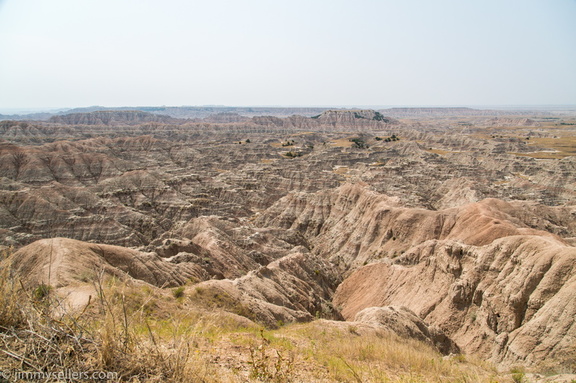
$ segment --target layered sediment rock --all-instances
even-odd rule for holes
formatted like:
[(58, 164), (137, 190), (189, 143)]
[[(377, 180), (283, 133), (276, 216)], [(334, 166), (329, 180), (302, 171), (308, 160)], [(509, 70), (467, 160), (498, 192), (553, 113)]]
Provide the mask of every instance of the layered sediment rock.
[(345, 278), (337, 290), (333, 302), (347, 320), (356, 320), (359, 312), (370, 307), (399, 306), (407, 307), (427, 323), (438, 327), (464, 351), (478, 354), (500, 363), (539, 363), (542, 357), (562, 361), (567, 367), (575, 350), (570, 340), (576, 335), (571, 304), (564, 308), (576, 277), (576, 249), (561, 238), (542, 229), (551, 224), (540, 216), (530, 215), (526, 209), (493, 199), (441, 211), (399, 208), (397, 201), (370, 191), (360, 185), (345, 185), (336, 192), (324, 192), (313, 194), (292, 194), (282, 199), (257, 220), (256, 224), (302, 231), (319, 257), (328, 259), (340, 269)]
[[(477, 354), (503, 364), (523, 363), (529, 365), (556, 363), (569, 370), (574, 359), (574, 310), (576, 225), (575, 160), (570, 154), (570, 137), (552, 143), (563, 149), (548, 157), (531, 155), (556, 134), (560, 124), (545, 131), (546, 120), (513, 115), (490, 120), (483, 112), (451, 110), (447, 114), (463, 112), (462, 121), (438, 117), (438, 110), (420, 111), (434, 119), (400, 122), (372, 110), (321, 110), (307, 116), (286, 117), (221, 114), (201, 120), (182, 120), (138, 112), (100, 112), (54, 118), (51, 122), (0, 121), (0, 245), (20, 248), (11, 258), (13, 271), (29, 284), (47, 283), (69, 293), (88, 284), (88, 276), (97, 273), (135, 280), (154, 288), (185, 286), (185, 296), (202, 306), (229, 310), (271, 327), (293, 321), (306, 321), (317, 317), (349, 321), (363, 328), (385, 328), (406, 337), (417, 338), (446, 353), (461, 351)], [(494, 125), (510, 132), (495, 134)], [(405, 116), (415, 111), (399, 111), (398, 116)]]

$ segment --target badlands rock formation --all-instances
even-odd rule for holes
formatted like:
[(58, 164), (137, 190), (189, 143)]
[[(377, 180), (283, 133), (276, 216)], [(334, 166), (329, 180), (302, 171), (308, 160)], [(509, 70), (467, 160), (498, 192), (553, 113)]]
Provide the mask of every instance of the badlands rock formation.
[[(499, 200), (486, 200), (457, 208), (435, 211), (397, 207), (396, 202), (356, 185), (345, 185), (336, 192), (289, 195), (281, 200), (255, 223), (262, 225), (300, 230), (320, 257), (329, 259), (346, 277), (335, 293), (333, 303), (346, 319), (353, 321), (361, 310), (372, 307), (401, 306), (408, 308), (429, 324), (439, 326), (463, 351), (479, 354), (498, 362), (514, 363), (520, 361), (532, 364), (548, 358), (561, 359), (568, 364), (573, 359), (575, 330), (574, 305), (568, 304), (576, 277), (576, 249), (561, 238), (538, 228), (536, 217), (522, 217), (532, 224), (532, 228), (515, 215), (519, 215), (511, 205)], [(526, 333), (533, 335), (528, 342)]]
[(445, 114), (435, 110), (398, 110), (398, 121), (374, 110), (309, 110), (307, 116), (257, 116), (237, 110), (219, 110), (192, 121), (141, 112), (91, 112), (51, 118), (49, 122), (0, 121), (0, 245), (14, 247), (10, 269), (28, 285), (47, 283), (68, 294), (79, 291), (74, 300), (88, 299), (91, 278), (106, 275), (135, 280), (159, 289), (184, 285), (187, 298), (209, 309), (225, 309), (270, 327), (322, 318), (388, 329), (404, 337), (420, 339), (445, 353), (472, 353), (502, 365), (520, 364), (574, 370), (576, 335), (574, 295), (576, 288), (576, 161), (571, 117), (557, 117), (450, 110)]

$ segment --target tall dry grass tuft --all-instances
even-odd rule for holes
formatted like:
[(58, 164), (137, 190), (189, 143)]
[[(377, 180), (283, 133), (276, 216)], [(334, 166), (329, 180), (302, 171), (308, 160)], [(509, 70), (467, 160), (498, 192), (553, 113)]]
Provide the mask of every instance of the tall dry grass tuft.
[[(179, 321), (170, 311), (170, 307), (161, 308), (162, 304), (155, 302), (159, 297), (154, 295), (151, 290), (117, 281), (113, 279), (107, 282), (101, 273), (94, 283), (98, 298), (97, 309), (100, 313), (100, 321), (94, 323), (99, 341), (97, 350), (99, 369), (118, 372), (122, 380), (131, 381), (164, 382), (214, 382), (214, 375), (203, 361), (193, 357), (194, 333), (178, 330)], [(155, 306), (164, 313), (157, 315), (152, 311)], [(162, 316), (166, 317), (159, 324), (153, 318)]]
[(10, 264), (4, 259), (6, 255), (2, 253), (0, 260), (0, 330), (16, 327), (21, 327), (25, 322), (25, 317), (24, 317), (21, 305), (22, 299), (22, 294), (19, 293), (20, 286), (16, 285), (15, 280), (10, 277)]
[[(116, 281), (106, 281), (101, 272), (94, 282), (96, 298), (90, 299), (84, 310), (71, 310), (50, 286), (44, 285), (28, 289), (9, 273), (9, 267), (4, 263), (0, 271), (0, 367), (6, 370), (23, 371), (33, 373), (71, 371), (85, 372), (94, 371), (115, 372), (118, 382), (218, 382), (217, 376), (205, 360), (193, 355), (193, 334), (175, 329), (159, 329), (157, 324), (152, 327), (149, 322), (150, 316), (146, 308), (154, 297), (142, 300), (143, 293), (135, 294), (136, 289)], [(176, 322), (168, 317), (162, 324), (164, 328)], [(160, 338), (157, 333), (167, 332), (168, 337)]]
[(41, 284), (34, 288), (26, 289), (22, 283), (9, 273), (9, 263), (3, 262), (0, 271), (2, 275), (0, 279), (0, 298), (1, 306), (0, 345), (2, 368), (9, 368), (20, 369), (31, 372), (60, 371), (73, 368), (82, 369), (88, 367), (85, 355), (94, 351), (95, 343), (89, 332), (76, 318), (68, 314), (62, 314), (64, 308), (62, 302), (55, 297), (50, 286)]

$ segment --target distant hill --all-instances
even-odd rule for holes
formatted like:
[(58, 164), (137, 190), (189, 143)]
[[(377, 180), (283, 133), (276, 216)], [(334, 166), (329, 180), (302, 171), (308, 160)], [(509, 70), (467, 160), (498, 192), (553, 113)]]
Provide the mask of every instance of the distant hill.
[(65, 114), (78, 113), (88, 113), (98, 111), (110, 111), (133, 110), (146, 112), (154, 114), (186, 119), (201, 119), (215, 115), (219, 115), (233, 113), (246, 117), (263, 116), (287, 117), (293, 115), (300, 115), (308, 117), (319, 114), (329, 109), (329, 108), (286, 107), (246, 107), (224, 106), (182, 106), (176, 107), (164, 106), (154, 107), (156, 106), (142, 107), (126, 107), (114, 108), (98, 106), (90, 106), (92, 107), (70, 109)]
[(8, 115), (0, 114), (0, 121), (5, 120), (46, 120), (50, 118), (50, 117), (54, 115), (50, 113), (35, 113), (31, 114), (16, 114)]
[(87, 113), (75, 113), (51, 117), (48, 121), (53, 123), (57, 123), (71, 125), (133, 125), (150, 122), (170, 123), (179, 122), (180, 121), (169, 116), (159, 115), (141, 111), (133, 110), (126, 110), (122, 111), (98, 111)]
[(498, 116), (511, 116), (526, 115), (528, 112), (533, 115), (546, 116), (551, 115), (551, 112), (536, 110), (532, 111), (522, 110), (499, 110), (477, 109), (466, 107), (399, 107), (380, 110), (383, 114), (398, 118), (423, 117), (435, 118), (452, 116), (467, 117)]

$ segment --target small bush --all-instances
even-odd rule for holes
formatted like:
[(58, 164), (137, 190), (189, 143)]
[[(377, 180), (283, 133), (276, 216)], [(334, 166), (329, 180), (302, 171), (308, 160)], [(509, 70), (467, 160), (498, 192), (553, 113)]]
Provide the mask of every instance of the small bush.
[(250, 347), (250, 361), (248, 362), (251, 367), (250, 376), (252, 379), (256, 379), (260, 381), (271, 382), (291, 382), (292, 380), (294, 359), (291, 355), (287, 357), (277, 349), (270, 347), (270, 341), (264, 337), (263, 330), (260, 330), (260, 345)]
[(185, 293), (185, 287), (184, 289), (183, 285), (172, 290), (172, 295), (173, 293), (174, 298), (177, 298), (176, 299), (184, 297)]
[(360, 149), (366, 149), (369, 147), (362, 138), (352, 138), (348, 140), (352, 142), (353, 142), (353, 146)]
[(375, 114), (373, 118), (373, 120), (379, 121), (383, 121), (388, 122), (388, 118), (387, 120), (380, 112), (375, 112)]
[(349, 325), (348, 328), (348, 332), (351, 334), (355, 335), (359, 335), (358, 330), (358, 328), (357, 327), (353, 325)]
[(299, 152), (290, 151), (286, 153), (285, 156), (291, 158), (301, 157), (303, 154), (300, 152)]
[(33, 297), (38, 301), (42, 301), (49, 297), (52, 287), (43, 283), (42, 283), (36, 287), (33, 292)]
[(522, 368), (515, 367), (510, 370), (512, 379), (515, 383), (521, 383), (525, 381), (525, 373)]

